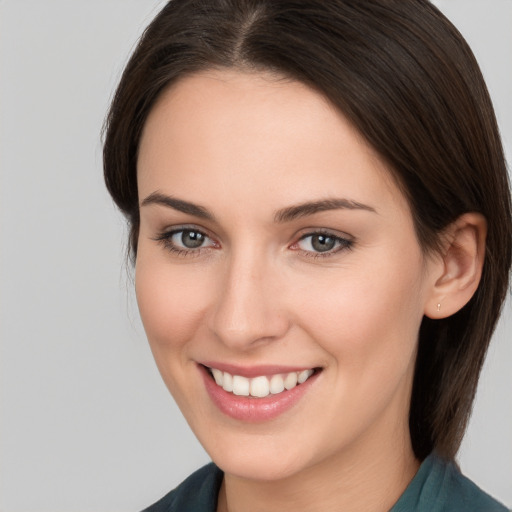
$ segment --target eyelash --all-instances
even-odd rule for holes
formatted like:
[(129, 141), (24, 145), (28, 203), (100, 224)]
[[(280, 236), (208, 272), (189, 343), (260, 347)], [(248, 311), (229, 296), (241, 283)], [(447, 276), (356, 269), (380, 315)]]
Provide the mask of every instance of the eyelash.
[[(170, 231), (164, 232), (158, 235), (154, 240), (162, 244), (168, 250), (178, 256), (183, 257), (196, 257), (202, 254), (206, 249), (206, 251), (219, 246), (208, 235), (199, 229), (183, 227)], [(326, 258), (331, 257), (342, 251), (349, 250), (353, 248), (354, 241), (349, 239), (338, 236), (328, 231), (320, 230), (306, 233), (290, 246), (290, 249), (302, 252), (303, 256), (310, 258)], [(195, 248), (182, 248), (177, 246), (172, 240), (175, 235), (187, 232), (202, 236), (206, 240), (212, 241), (212, 245), (203, 246)], [(306, 250), (302, 250), (298, 247), (300, 242), (316, 236), (322, 236), (333, 240), (336, 248), (320, 252)]]
[[(181, 227), (171, 231), (163, 232), (157, 236), (154, 240), (162, 244), (164, 248), (176, 255), (182, 257), (197, 257), (205, 251), (215, 247), (217, 244), (205, 233), (199, 229), (191, 227)], [(203, 246), (195, 248), (182, 248), (176, 245), (171, 239), (176, 235), (182, 233), (182, 235), (187, 232), (202, 236), (206, 240), (212, 240), (213, 244), (207, 246)]]
[[(319, 258), (327, 258), (335, 255), (342, 251), (349, 250), (353, 248), (354, 241), (334, 234), (328, 231), (324, 231), (320, 230), (320, 231), (309, 232), (300, 237), (300, 239), (291, 246), (293, 248), (299, 245), (300, 242), (309, 238), (322, 236), (326, 238), (332, 239), (335, 245), (335, 248), (324, 252), (312, 251), (307, 251), (303, 250), (301, 251), (305, 257), (318, 259)], [(300, 248), (293, 250), (301, 250)]]

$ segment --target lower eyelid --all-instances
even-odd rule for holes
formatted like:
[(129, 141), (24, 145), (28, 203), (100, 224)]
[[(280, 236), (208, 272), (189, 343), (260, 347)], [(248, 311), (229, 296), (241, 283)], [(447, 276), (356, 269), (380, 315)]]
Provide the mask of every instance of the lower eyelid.
[(342, 251), (347, 250), (352, 248), (352, 242), (346, 240), (342, 240), (330, 250), (323, 251), (307, 250), (303, 250), (304, 253), (310, 254), (316, 256), (331, 256), (336, 254)]

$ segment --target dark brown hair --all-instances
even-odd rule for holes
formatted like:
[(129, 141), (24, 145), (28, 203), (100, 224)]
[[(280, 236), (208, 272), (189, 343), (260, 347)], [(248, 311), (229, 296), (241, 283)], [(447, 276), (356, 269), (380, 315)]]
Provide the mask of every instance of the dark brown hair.
[(124, 71), (105, 124), (104, 169), (108, 191), (129, 222), (132, 256), (136, 257), (139, 217), (136, 168), (139, 139), (149, 112), (162, 91), (185, 75), (212, 68), (235, 68), (251, 71), (269, 71), (303, 82), (323, 94), (345, 115), (388, 164), (410, 204), (418, 238), (425, 251), (436, 250), (442, 230), (465, 212), (481, 212), (488, 221), (486, 256), (480, 286), (469, 303), (460, 312), (443, 320), (422, 319), (410, 412), (410, 431), (415, 455), (422, 460), (433, 450), (450, 459), (456, 454), (470, 414), (481, 366), (508, 288), (512, 238), (509, 185), (502, 147), (490, 98), (474, 56), (461, 35), (445, 17), (426, 0), (173, 0), (163, 9), (146, 30)]

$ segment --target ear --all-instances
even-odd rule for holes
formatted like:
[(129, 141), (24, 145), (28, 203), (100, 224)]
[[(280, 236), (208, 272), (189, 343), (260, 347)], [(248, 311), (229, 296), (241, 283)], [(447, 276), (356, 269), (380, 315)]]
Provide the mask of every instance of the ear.
[(442, 249), (434, 263), (433, 285), (425, 305), (425, 315), (430, 318), (436, 319), (449, 317), (461, 309), (471, 299), (477, 288), (481, 277), (485, 253), (485, 242), (487, 231), (487, 221), (480, 213), (466, 213), (447, 227), (442, 237)]

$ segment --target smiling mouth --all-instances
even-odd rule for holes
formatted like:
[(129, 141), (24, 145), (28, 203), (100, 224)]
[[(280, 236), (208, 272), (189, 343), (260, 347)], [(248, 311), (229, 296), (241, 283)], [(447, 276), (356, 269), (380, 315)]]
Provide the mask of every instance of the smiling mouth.
[(264, 375), (251, 378), (238, 375), (234, 375), (218, 369), (204, 366), (217, 385), (225, 391), (238, 396), (242, 396), (258, 398), (264, 398), (270, 395), (276, 395), (288, 391), (305, 382), (312, 376), (322, 370), (319, 368), (313, 368), (300, 371), (296, 371), (268, 376)]

